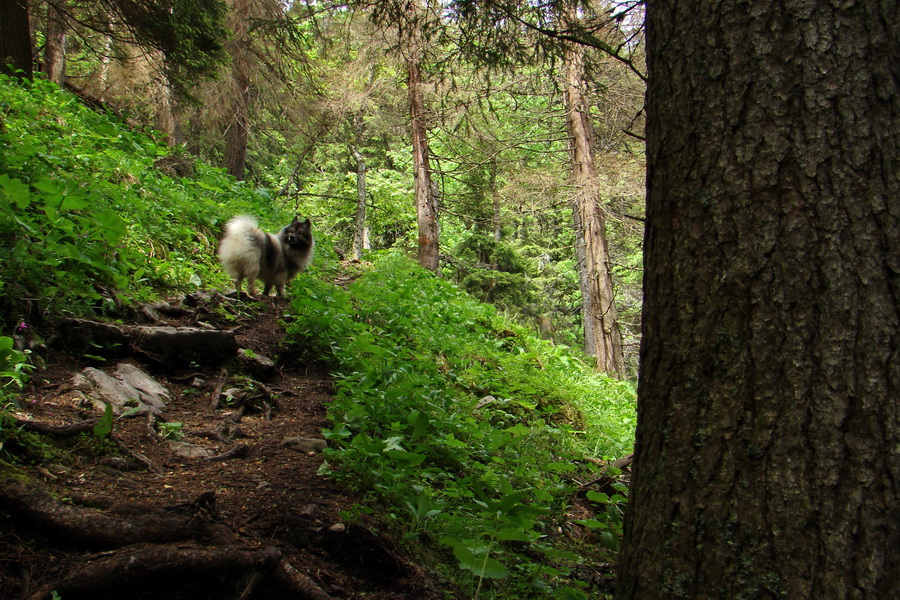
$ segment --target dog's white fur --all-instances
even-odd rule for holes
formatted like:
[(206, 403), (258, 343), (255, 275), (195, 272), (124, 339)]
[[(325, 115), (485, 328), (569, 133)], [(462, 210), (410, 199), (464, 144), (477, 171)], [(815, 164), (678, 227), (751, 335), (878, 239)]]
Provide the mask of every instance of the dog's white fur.
[(230, 220), (225, 227), (225, 233), (219, 249), (220, 262), (227, 273), (235, 280), (238, 293), (240, 293), (243, 280), (248, 279), (248, 294), (255, 296), (255, 280), (260, 279), (264, 284), (264, 295), (268, 295), (274, 285), (278, 296), (283, 296), (286, 283), (309, 266), (313, 257), (314, 241), (310, 231), (308, 248), (296, 246), (291, 243), (288, 231), (297, 225), (297, 219), (290, 225), (285, 227), (277, 234), (269, 234), (262, 231), (253, 217), (245, 216), (237, 216)]

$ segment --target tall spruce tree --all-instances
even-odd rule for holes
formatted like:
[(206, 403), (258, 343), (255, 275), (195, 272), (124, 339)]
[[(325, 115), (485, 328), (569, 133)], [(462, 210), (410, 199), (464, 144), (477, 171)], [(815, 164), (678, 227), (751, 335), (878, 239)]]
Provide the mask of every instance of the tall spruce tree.
[(595, 159), (593, 126), (590, 114), (590, 103), (585, 93), (583, 47), (572, 43), (564, 56), (564, 97), (574, 188), (572, 205), (580, 286), (582, 297), (582, 315), (585, 352), (595, 359), (597, 369), (620, 378), (625, 377), (625, 364), (621, 331), (618, 324), (605, 221)]
[(788, 1), (779, 3), (725, 1), (648, 3), (648, 202), (645, 250), (645, 294), (636, 453), (617, 596), (620, 600), (655, 598), (875, 598), (900, 598), (900, 203), (900, 14), (896, 3)]

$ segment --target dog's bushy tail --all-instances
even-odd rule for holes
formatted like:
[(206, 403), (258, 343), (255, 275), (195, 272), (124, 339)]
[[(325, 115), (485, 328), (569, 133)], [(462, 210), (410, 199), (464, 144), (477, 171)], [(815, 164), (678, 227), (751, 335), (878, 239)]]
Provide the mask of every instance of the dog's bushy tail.
[(229, 220), (225, 227), (226, 236), (245, 236), (258, 229), (258, 224), (255, 218), (245, 215), (238, 215)]
[(258, 228), (257, 221), (252, 217), (242, 215), (234, 217), (226, 224), (224, 237), (219, 248), (220, 261), (227, 273), (238, 282), (245, 278), (254, 279), (259, 275), (260, 269), (261, 247), (260, 240), (264, 234)]

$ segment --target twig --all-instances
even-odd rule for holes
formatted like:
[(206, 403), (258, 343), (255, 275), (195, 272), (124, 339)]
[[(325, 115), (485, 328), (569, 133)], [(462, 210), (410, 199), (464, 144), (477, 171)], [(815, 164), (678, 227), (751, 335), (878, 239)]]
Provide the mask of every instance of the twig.
[(207, 462), (219, 462), (246, 456), (249, 452), (249, 446), (246, 444), (239, 444), (222, 454), (202, 459)]
[(276, 569), (276, 577), (284, 584), (300, 595), (303, 600), (333, 600), (331, 596), (326, 593), (314, 582), (308, 577), (301, 573), (286, 560), (282, 559)]

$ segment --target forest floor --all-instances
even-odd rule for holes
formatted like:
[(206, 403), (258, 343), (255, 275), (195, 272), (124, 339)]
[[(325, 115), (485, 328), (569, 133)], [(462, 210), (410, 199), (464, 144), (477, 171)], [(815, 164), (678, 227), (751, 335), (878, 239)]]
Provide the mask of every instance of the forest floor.
[[(100, 363), (56, 348), (48, 349), (14, 411), (18, 419), (60, 426), (98, 418), (98, 412), (87, 404), (72, 379), (88, 365), (110, 373), (120, 361), (136, 365), (169, 390), (171, 398), (156, 421), (141, 416), (116, 418), (111, 436), (122, 454), (140, 459), (141, 469), (114, 468), (90, 447), (97, 442), (89, 432), (69, 439), (70, 454), (63, 458), (26, 461), (14, 478), (0, 472), (4, 490), (0, 503), (0, 598), (113, 598), (181, 600), (203, 598), (427, 599), (444, 597), (432, 577), (389, 538), (362, 519), (344, 519), (359, 500), (340, 485), (317, 473), (324, 460), (322, 454), (284, 444), (286, 437), (322, 438), (327, 406), (334, 392), (334, 384), (325, 367), (296, 361), (281, 343), (285, 334), (280, 318), (288, 303), (269, 298), (259, 313), (231, 324), (240, 347), (273, 359), (276, 364), (265, 377), (255, 375), (266, 402), (240, 411), (219, 401), (223, 388), (234, 384), (235, 362), (165, 364), (132, 352)], [(149, 514), (161, 517), (150, 529), (163, 529), (179, 522), (192, 531), (200, 520), (220, 528), (171, 538), (157, 531), (157, 538), (117, 541), (97, 541), (78, 527), (97, 527), (126, 532), (146, 525)], [(241, 445), (237, 457), (218, 460), (179, 457), (159, 434), (166, 422), (177, 426), (185, 441), (218, 456)], [(211, 313), (197, 309), (163, 320), (163, 325), (198, 326)], [(238, 548), (259, 553), (250, 567), (231, 561), (217, 550)], [(113, 519), (105, 525), (84, 521), (97, 515)], [(121, 566), (142, 560), (146, 563), (133, 569)], [(17, 482), (23, 470), (29, 483)], [(197, 559), (200, 550), (213, 552)]]

